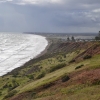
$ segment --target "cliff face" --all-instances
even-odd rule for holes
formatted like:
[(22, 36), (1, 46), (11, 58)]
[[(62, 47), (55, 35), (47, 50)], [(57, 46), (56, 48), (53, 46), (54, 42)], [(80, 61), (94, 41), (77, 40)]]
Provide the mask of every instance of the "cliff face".
[(100, 54), (100, 43), (96, 42), (69, 42), (67, 43), (63, 43), (53, 44), (54, 46), (54, 48), (50, 48), (51, 52), (55, 53), (60, 52), (58, 53), (62, 52), (60, 53), (66, 53), (73, 52), (73, 51), (78, 53), (79, 50), (83, 50), (83, 52), (77, 55), (74, 59), (74, 60), (78, 61), (79, 60), (83, 60), (84, 57), (88, 55), (90, 56), (94, 56), (95, 55)]

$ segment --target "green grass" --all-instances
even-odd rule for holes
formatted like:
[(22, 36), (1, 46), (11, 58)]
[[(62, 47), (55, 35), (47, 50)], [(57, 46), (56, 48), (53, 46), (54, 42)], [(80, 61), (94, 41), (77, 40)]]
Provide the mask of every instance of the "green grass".
[[(96, 55), (98, 56), (94, 56), (93, 58), (86, 60), (83, 61), (79, 63), (74, 63), (65, 67), (54, 72), (48, 74), (44, 77), (38, 80), (34, 80), (36, 81), (32, 80), (34, 81), (28, 83), (27, 85), (27, 82), (25, 86), (25, 83), (23, 87), (23, 85), (21, 85), (15, 90), (18, 90), (20, 94), (21, 93), (26, 91), (30, 91), (33, 90), (38, 87), (44, 84), (46, 84), (50, 82), (54, 81), (61, 77), (64, 73), (69, 73), (75, 71), (76, 66), (78, 66), (82, 64), (85, 64), (83, 65), (85, 66), (78, 70), (80, 70), (86, 68), (88, 67), (86, 66), (91, 66), (88, 68), (93, 68), (91, 67), (96, 66), (100, 64), (100, 60), (98, 59), (100, 59), (100, 55)], [(22, 79), (18, 80), (20, 78), (16, 79), (16, 80), (20, 81)]]
[(100, 68), (99, 65), (100, 67), (100, 55), (96, 55), (92, 57), (92, 58), (85, 61), (85, 60), (81, 63), (83, 63), (87, 65), (89, 69), (93, 69)]
[[(16, 79), (16, 82), (21, 86), (19, 86), (13, 90), (17, 90), (19, 92), (17, 92), (18, 94), (24, 92), (28, 91), (32, 91), (37, 88), (43, 85), (51, 83), (54, 81), (55, 81), (62, 77), (65, 73), (69, 73), (80, 70), (87, 68), (89, 69), (93, 69), (100, 68), (100, 55), (96, 55), (89, 59), (84, 60), (80, 62), (68, 63), (70, 61), (78, 54), (84, 51), (85, 50), (79, 50), (81, 51), (76, 51), (71, 53), (65, 54), (59, 54), (53, 57), (46, 59), (40, 61), (31, 65), (26, 68), (24, 68), (18, 72), (19, 74), (15, 77), (12, 76), (14, 75), (9, 75), (2, 78), (0, 76), (0, 94), (3, 94), (1, 95), (0, 96), (0, 100), (2, 100), (3, 97), (8, 94), (8, 88), (1, 88), (7, 83), (11, 84), (12, 80), (15, 79)], [(70, 100), (72, 97), (72, 100), (73, 100), (74, 97), (78, 98), (78, 93), (80, 98), (81, 98), (83, 94), (84, 97), (82, 100), (88, 99), (84, 96), (85, 95), (84, 90), (85, 92), (87, 91), (91, 88), (98, 88), (95, 86), (91, 86), (93, 87), (85, 87), (84, 89), (81, 87), (76, 89), (75, 87), (75, 91), (70, 89), (68, 90), (67, 93), (68, 93), (69, 90), (69, 94), (72, 92), (73, 94), (73, 96), (69, 98), (66, 97), (66, 99)], [(31, 69), (31, 68), (35, 66), (36, 65), (40, 65), (41, 68), (40, 71), (39, 71), (29, 74), (30, 76), (34, 75), (34, 80), (31, 76), (31, 78), (26, 75), (25, 75), (27, 71)], [(56, 68), (56, 70), (50, 72), (52, 73), (50, 73), (47, 71), (51, 69), (49, 68), (53, 68), (54, 66), (62, 64), (63, 63), (67, 64), (65, 65), (67, 66)], [(45, 72), (45, 76), (44, 73), (41, 78), (36, 78), (43, 72)], [(79, 67), (81, 65), (85, 65), (79, 68), (80, 69), (75, 70), (75, 68)], [(97, 94), (97, 99), (99, 96), (99, 94)], [(82, 95), (80, 92), (78, 91), (82, 91)], [(88, 100), (92, 100), (91, 98)], [(96, 98), (95, 95), (94, 98)]]
[[(2, 95), (0, 96), (0, 100), (2, 100), (2, 99), (8, 92), (8, 88), (4, 88), (4, 90), (2, 87), (7, 83), (11, 84), (12, 80), (15, 79), (16, 79), (16, 82), (20, 85), (17, 89), (18, 91), (23, 87), (22, 91), (25, 90), (29, 90), (31, 89), (28, 87), (29, 89), (23, 88), (26, 87), (27, 87), (27, 84), (32, 85), (34, 86), (31, 88), (32, 90), (33, 89), (44, 84), (54, 81), (62, 75), (63, 73), (63, 69), (61, 72), (62, 73), (60, 76), (60, 73), (59, 74), (55, 74), (58, 73), (60, 70), (55, 73), (47, 75), (43, 78), (41, 77), (43, 79), (37, 80), (31, 79), (31, 78), (26, 75), (25, 75), (27, 71), (31, 69), (32, 67), (36, 65), (40, 65), (42, 68), (39, 72), (35, 72), (31, 74), (30, 75), (30, 76), (34, 75), (34, 78), (38, 77), (39, 74), (44, 71), (47, 72), (48, 69), (53, 66), (61, 63), (66, 63), (64, 62), (68, 63), (69, 60), (77, 54), (75, 53), (68, 53), (70, 54), (66, 54), (66, 58), (62, 55), (61, 54), (56, 56), (54, 57), (49, 58), (44, 60), (41, 60), (40, 62), (32, 64), (32, 65), (22, 69), (23, 70), (20, 70), (16, 76), (17, 77), (13, 77), (13, 75), (9, 75), (2, 77), (4, 78), (0, 77), (0, 86), (1, 90), (0, 91)], [(60, 61), (56, 58), (59, 56), (62, 61), (58, 62)], [(39, 85), (38, 83), (39, 81)]]
[(66, 66), (66, 63), (60, 63), (62, 64), (58, 64), (54, 66), (50, 67), (49, 72), (52, 72), (62, 68)]
[[(80, 91), (77, 91), (77, 93), (72, 96), (72, 98), (76, 98), (76, 99), (81, 98), (81, 100), (99, 100), (100, 99), (100, 89), (97, 88), (100, 88), (100, 86), (91, 86), (91, 87), (86, 87), (86, 88), (81, 89)], [(74, 100), (75, 100), (75, 99)]]
[(56, 71), (48, 74), (44, 77), (42, 79), (38, 80), (32, 82), (27, 85), (25, 85), (25, 86), (21, 88), (21, 90), (19, 88), (17, 89), (21, 91), (20, 92), (19, 93), (32, 90), (42, 85), (56, 80), (61, 77), (64, 73), (69, 72), (67, 73), (74, 71), (75, 67), (73, 66), (68, 66), (70, 67), (66, 67), (62, 69)]
[[(60, 96), (62, 97), (58, 97), (61, 98), (56, 100), (99, 100), (100, 98), (100, 85), (96, 84), (90, 85), (92, 86), (87, 86), (87, 84), (85, 85), (71, 86), (70, 88), (70, 86), (67, 88), (61, 88), (61, 93), (64, 94)], [(74, 70), (73, 68), (81, 65), (83, 64), (85, 65), (81, 68), (77, 70), (79, 70), (86, 69), (84, 68), (93, 69), (100, 68), (100, 55), (96, 55), (91, 58), (86, 60), (84, 60), (81, 62), (72, 64), (68, 66), (66, 66), (66, 68), (61, 69), (58, 71), (57, 72), (57, 73), (55, 71), (55, 75), (59, 75), (57, 74), (63, 75), (61, 72), (62, 72), (61, 70), (63, 70), (63, 74), (64, 73), (66, 73), (67, 72), (68, 74), (68, 69), (70, 68), (69, 72), (73, 72)], [(36, 100), (43, 100), (43, 98), (45, 99), (46, 97), (45, 95), (45, 97), (37, 98)], [(54, 100), (55, 96), (54, 98), (53, 95), (56, 95), (56, 93), (52, 95), (52, 99), (53, 100)], [(50, 96), (49, 94), (47, 97)], [(64, 97), (62, 96), (64, 95)]]
[[(52, 92), (52, 93), (49, 91), (42, 92), (41, 94), (37, 95), (36, 99), (31, 99), (34, 100), (56, 100), (54, 99), (59, 100), (99, 100), (100, 98), (100, 85), (91, 86), (83, 85), (73, 85), (71, 86), (62, 88), (60, 87), (57, 88), (57, 90)], [(59, 95), (56, 94), (60, 93), (59, 94)]]

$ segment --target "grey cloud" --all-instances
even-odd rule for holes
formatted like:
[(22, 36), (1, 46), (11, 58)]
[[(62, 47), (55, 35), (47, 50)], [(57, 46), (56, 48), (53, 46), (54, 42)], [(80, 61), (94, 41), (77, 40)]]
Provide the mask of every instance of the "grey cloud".
[[(100, 5), (100, 0), (62, 0), (63, 3), (59, 4), (46, 3), (37, 5), (33, 4), (35, 5), (26, 4), (28, 5), (15, 5), (22, 0), (14, 0), (9, 2), (9, 0), (4, 0), (7, 2), (5, 3), (0, 3), (0, 30), (5, 31), (22, 31), (47, 32), (85, 32), (83, 31), (90, 32), (96, 32), (96, 29), (98, 32), (100, 25), (100, 13), (99, 8), (100, 10), (99, 3)], [(0, 0), (1, 1), (3, 0)]]

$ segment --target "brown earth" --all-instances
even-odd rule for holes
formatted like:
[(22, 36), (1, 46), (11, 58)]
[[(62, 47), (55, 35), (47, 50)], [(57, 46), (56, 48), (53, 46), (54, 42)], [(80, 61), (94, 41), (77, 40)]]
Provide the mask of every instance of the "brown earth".
[[(81, 84), (94, 85), (92, 84), (97, 85), (99, 81), (99, 85), (100, 83), (100, 69), (96, 69), (94, 70), (83, 70), (76, 72), (72, 72), (74, 73), (69, 74), (70, 80), (69, 80), (65, 82), (61, 82), (63, 81), (60, 79), (52, 83), (51, 82), (51, 86), (46, 88), (44, 86), (38, 87), (35, 91), (34, 89), (35, 93), (40, 94), (47, 91), (52, 91), (57, 93), (55, 94), (59, 94), (59, 88), (63, 88), (73, 85)], [(28, 92), (20, 94), (19, 95), (14, 97), (8, 100), (23, 100), (25, 98), (29, 98), (26, 100), (30, 100), (28, 99), (31, 98), (33, 92), (32, 91)], [(46, 100), (50, 100), (48, 99), (43, 99)]]
[[(75, 58), (75, 59), (78, 58), (76, 59), (80, 58), (79, 59), (83, 57), (81, 56), (86, 54), (86, 52), (88, 53), (92, 52), (91, 51), (91, 45), (92, 46), (96, 43), (94, 42), (55, 42), (57, 43), (53, 42), (55, 43), (50, 42), (50, 40), (48, 40), (49, 42), (49, 46), (48, 44), (49, 47), (45, 48), (47, 49), (45, 50), (36, 58), (32, 59), (26, 63), (22, 66), (17, 68), (12, 71), (7, 73), (6, 75), (12, 75), (13, 73), (13, 75), (19, 72), (19, 70), (20, 70), (28, 66), (31, 66), (32, 64), (42, 60), (45, 59), (52, 57), (53, 57), (58, 54), (61, 53), (62, 54), (66, 54), (70, 52), (76, 51), (77, 53), (77, 50), (85, 50), (88, 48), (90, 48), (90, 49), (88, 49), (89, 50), (80, 54), (80, 55)], [(97, 48), (93, 51), (96, 51), (93, 53), (97, 52), (95, 53), (100, 53), (99, 48), (100, 50), (100, 45), (98, 48), (98, 46), (94, 48)], [(45, 55), (44, 53), (45, 51)]]
[[(43, 86), (39, 87), (38, 88), (34, 90), (29, 92), (23, 93), (11, 98), (11, 99), (8, 100), (24, 100), (24, 98), (29, 98), (26, 100), (30, 100), (28, 99), (31, 98), (33, 94), (34, 93), (40, 94), (46, 91), (51, 91), (56, 92), (57, 95), (59, 95), (59, 93), (58, 89), (61, 88), (62, 88), (77, 84), (88, 84), (90, 85), (95, 84), (99, 84), (100, 82), (100, 69), (90, 70), (84, 69), (86, 70), (77, 71), (69, 74), (70, 79), (67, 81), (66, 82), (62, 82), (62, 80), (61, 79), (57, 80), (52, 83), (48, 84), (50, 85), (47, 84), (47, 86)], [(94, 41), (93, 43), (91, 42), (69, 42), (67, 43), (57, 43), (59, 44), (53, 43), (55, 44), (50, 45), (49, 50), (46, 54), (40, 57), (37, 61), (39, 61), (41, 59), (45, 59), (49, 57), (54, 55), (55, 54), (59, 52), (63, 52), (66, 53), (71, 52), (77, 50), (85, 50), (84, 52), (80, 54), (76, 57), (74, 58), (76, 61), (81, 58), (82, 60), (85, 55), (89, 55), (93, 56), (97, 54), (100, 54), (100, 44), (97, 43), (97, 45)], [(46, 100), (50, 100), (50, 99), (43, 99)], [(35, 61), (31, 62), (33, 61), (30, 62), (32, 63)], [(54, 100), (52, 98), (51, 100)], [(32, 92), (34, 91), (36, 92)]]
[[(86, 49), (88, 50), (86, 50), (82, 53), (78, 55), (78, 56), (74, 58), (75, 61), (79, 61), (83, 60), (83, 58), (87, 55), (91, 56), (91, 57), (95, 55), (100, 54), (100, 44), (97, 44), (93, 45), (90, 47)], [(87, 45), (87, 47), (88, 47), (88, 46)]]

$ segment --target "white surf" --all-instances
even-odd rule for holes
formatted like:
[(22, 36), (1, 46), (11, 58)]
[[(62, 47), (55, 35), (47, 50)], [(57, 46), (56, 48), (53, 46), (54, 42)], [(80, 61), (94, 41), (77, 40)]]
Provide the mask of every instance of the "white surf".
[(9, 72), (18, 67), (19, 67), (31, 59), (35, 57), (39, 54), (45, 49), (48, 44), (48, 43), (45, 37), (37, 35), (27, 34), (19, 33), (21, 34), (17, 33), (0, 33), (0, 76), (1, 76)]

